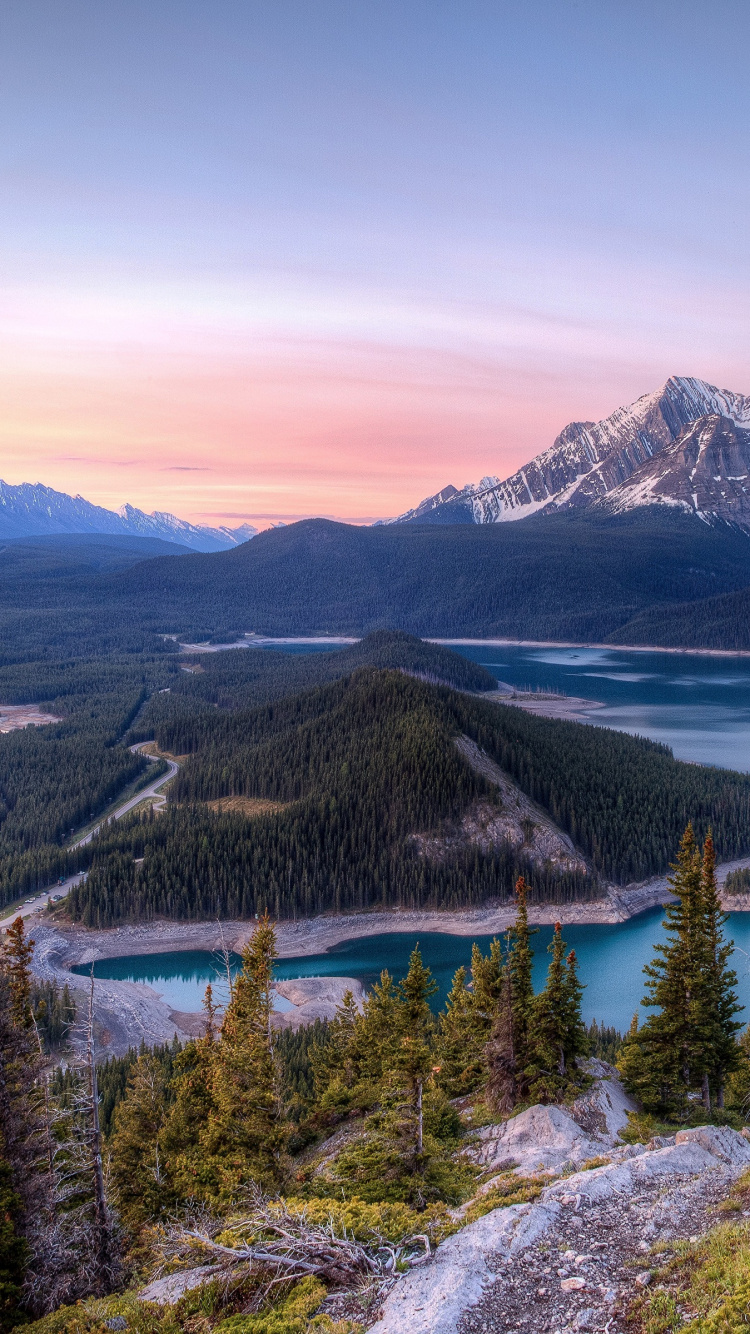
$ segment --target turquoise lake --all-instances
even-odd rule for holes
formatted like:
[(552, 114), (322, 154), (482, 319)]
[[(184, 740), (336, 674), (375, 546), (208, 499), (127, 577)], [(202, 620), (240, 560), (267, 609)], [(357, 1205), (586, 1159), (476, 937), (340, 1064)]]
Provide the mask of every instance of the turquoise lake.
[[(453, 644), (455, 650), (486, 666), (500, 680), (519, 688), (540, 688), (600, 701), (606, 706), (590, 715), (595, 724), (649, 737), (669, 745), (678, 759), (750, 771), (750, 658), (610, 649), (513, 646), (486, 644)], [(579, 955), (582, 981), (586, 984), (583, 1005), (585, 1016), (626, 1029), (644, 991), (641, 970), (662, 934), (660, 909), (619, 925), (567, 927), (563, 936)], [(99, 961), (96, 976), (147, 982), (176, 1010), (198, 1010), (207, 981), (217, 981), (218, 964), (211, 954), (193, 951)], [(409, 953), (418, 937), (405, 933), (364, 938), (339, 945), (324, 954), (279, 962), (278, 978), (343, 975), (359, 978), (368, 986), (386, 967), (397, 978), (405, 972)], [(435, 1004), (442, 1005), (456, 967), (469, 963), (472, 939), (435, 933), (419, 936), (424, 959), (432, 968), (440, 988)], [(738, 993), (750, 1021), (750, 914), (733, 914), (728, 930), (735, 943), (734, 966), (738, 975)], [(542, 928), (535, 938), (537, 987), (544, 979), (551, 928)], [(306, 651), (305, 644), (268, 644), (269, 648)], [(477, 937), (486, 951), (490, 937)]]
[[(587, 1021), (595, 1019), (625, 1030), (638, 1007), (644, 989), (641, 970), (662, 934), (661, 909), (640, 915), (623, 924), (607, 926), (567, 926), (563, 932), (565, 940), (579, 955), (581, 979), (584, 984), (583, 1011)], [(442, 1007), (456, 967), (470, 962), (472, 938), (437, 933), (386, 934), (345, 942), (320, 955), (278, 961), (276, 972), (279, 980), (315, 976), (347, 976), (360, 979), (366, 987), (377, 980), (383, 968), (399, 979), (407, 970), (409, 953), (417, 942), (440, 987), (434, 1005)], [(172, 1008), (183, 1011), (198, 1011), (208, 981), (220, 993), (226, 990), (221, 960), (207, 952), (187, 951), (101, 960), (95, 964), (96, 977), (145, 982), (159, 992)], [(734, 967), (738, 975), (738, 993), (750, 1020), (750, 914), (732, 914), (727, 932), (735, 941)], [(543, 984), (548, 958), (546, 950), (552, 935), (552, 927), (542, 927), (534, 938), (535, 958), (535, 984), (538, 990)], [(491, 936), (476, 936), (477, 943), (487, 953)], [(232, 961), (235, 970), (241, 961), (235, 954)], [(73, 971), (87, 973), (85, 966)]]

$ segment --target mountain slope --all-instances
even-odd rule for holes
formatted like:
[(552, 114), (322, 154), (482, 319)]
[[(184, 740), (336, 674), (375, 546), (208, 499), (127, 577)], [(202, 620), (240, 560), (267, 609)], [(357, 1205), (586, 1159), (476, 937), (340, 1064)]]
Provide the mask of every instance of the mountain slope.
[(708, 416), (720, 415), (737, 426), (750, 428), (750, 396), (739, 395), (689, 377), (671, 377), (659, 391), (642, 397), (599, 422), (574, 422), (565, 427), (552, 446), (504, 481), (489, 476), (457, 493), (452, 486), (392, 522), (469, 523), (487, 524), (521, 519), (536, 513), (550, 513), (561, 509), (586, 507), (626, 481), (642, 466), (672, 443), (685, 427)]
[[(313, 519), (264, 533), (238, 550), (212, 555), (160, 559), (93, 583), (86, 595), (132, 622), (157, 631), (206, 636), (221, 627), (269, 634), (362, 633), (388, 625), (423, 637), (504, 636), (514, 638), (600, 640), (647, 607), (731, 591), (750, 584), (750, 538), (725, 524), (711, 526), (692, 515), (664, 508), (612, 516), (577, 512), (534, 518), (523, 524), (429, 526), (407, 525), (359, 528)], [(33, 589), (26, 590), (27, 606), (33, 599)]]
[(728, 418), (713, 413), (682, 429), (674, 441), (635, 470), (629, 479), (613, 489), (596, 506), (610, 513), (619, 513), (641, 506), (656, 504), (675, 505), (699, 515), (718, 516), (750, 530), (750, 431), (737, 426)]
[(234, 530), (190, 524), (168, 513), (156, 512), (149, 515), (127, 504), (117, 513), (88, 502), (81, 496), (72, 497), (40, 484), (23, 483), (14, 487), (0, 480), (0, 539), (68, 533), (73, 534), (94, 533), (158, 538), (202, 552), (225, 550), (248, 540), (257, 531), (248, 524)]

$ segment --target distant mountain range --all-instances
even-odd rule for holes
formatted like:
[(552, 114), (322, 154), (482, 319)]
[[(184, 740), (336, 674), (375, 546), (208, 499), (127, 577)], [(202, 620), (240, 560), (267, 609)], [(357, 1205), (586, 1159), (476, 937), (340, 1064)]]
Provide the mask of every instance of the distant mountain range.
[(116, 512), (93, 504), (79, 496), (72, 497), (40, 484), (25, 483), (14, 486), (0, 480), (0, 539), (47, 536), (57, 534), (83, 534), (87, 533), (156, 538), (204, 553), (216, 552), (238, 546), (256, 535), (257, 529), (248, 524), (233, 529), (190, 524), (168, 513), (158, 512), (148, 514), (126, 503)]
[(708, 518), (714, 516), (750, 530), (750, 396), (724, 391), (698, 379), (674, 377), (655, 393), (644, 396), (600, 422), (574, 422), (565, 427), (551, 447), (503, 482), (491, 475), (460, 490), (450, 485), (391, 523), (486, 524), (520, 520), (530, 516), (591, 507), (614, 513), (654, 505), (667, 505)]

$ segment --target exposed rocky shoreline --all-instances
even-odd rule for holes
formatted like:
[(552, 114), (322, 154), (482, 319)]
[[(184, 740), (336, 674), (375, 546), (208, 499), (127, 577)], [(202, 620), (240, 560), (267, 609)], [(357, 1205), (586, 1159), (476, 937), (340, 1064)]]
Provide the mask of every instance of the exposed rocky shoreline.
[[(163, 921), (98, 930), (67, 924), (52, 924), (44, 914), (28, 919), (28, 928), (36, 943), (32, 968), (38, 978), (70, 985), (81, 1001), (89, 986), (88, 979), (70, 972), (71, 967), (109, 958), (193, 950), (241, 952), (254, 930), (255, 921), (185, 922)], [(276, 927), (279, 958), (294, 958), (320, 954), (345, 941), (388, 933), (437, 932), (468, 937), (506, 932), (516, 916), (512, 904), (460, 911), (416, 911), (398, 910), (320, 916), (312, 919), (279, 922)], [(95, 1003), (102, 1050), (116, 1055), (143, 1041), (151, 1045), (194, 1036), (200, 1030), (200, 1015), (172, 1010), (151, 987), (141, 983), (95, 979)], [(531, 905), (529, 915), (532, 924), (617, 924), (671, 899), (666, 876), (626, 888), (611, 887), (606, 897), (579, 903)], [(279, 1026), (295, 1026), (331, 1016), (348, 986), (359, 998), (362, 986), (353, 979), (325, 977), (278, 984), (277, 991), (295, 1003), (295, 1010), (275, 1017)], [(733, 911), (750, 911), (750, 895), (723, 898), (724, 908)], [(720, 887), (730, 871), (750, 865), (750, 856), (718, 867)], [(296, 988), (295, 995), (287, 994), (290, 987)]]

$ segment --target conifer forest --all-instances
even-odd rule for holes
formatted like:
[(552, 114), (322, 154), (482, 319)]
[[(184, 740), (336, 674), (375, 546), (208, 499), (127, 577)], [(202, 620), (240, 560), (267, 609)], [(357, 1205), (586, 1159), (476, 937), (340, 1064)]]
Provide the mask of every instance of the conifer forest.
[[(477, 1126), (500, 1125), (535, 1106), (571, 1108), (588, 1095), (597, 1061), (616, 1071), (649, 1124), (665, 1133), (709, 1119), (740, 1126), (750, 1099), (750, 1039), (741, 1022), (714, 862), (750, 854), (750, 778), (739, 773), (679, 762), (665, 746), (627, 734), (527, 713), (502, 702), (486, 669), (405, 634), (379, 631), (352, 646), (308, 656), (261, 652), (178, 653), (172, 639), (112, 655), (9, 663), (0, 668), (0, 689), (10, 704), (35, 704), (59, 721), (0, 737), (0, 882), (5, 903), (82, 872), (30, 927), (8, 916), (0, 957), (0, 1329), (42, 1334), (92, 1334), (128, 1328), (143, 1334), (353, 1334), (365, 1328), (369, 1301), (458, 1230), (493, 1210), (539, 1199), (545, 1178), (508, 1165), (488, 1180), (475, 1151)], [(73, 988), (34, 974), (34, 933), (46, 924), (80, 931), (219, 919), (253, 922), (240, 970), (221, 1005), (209, 984), (195, 1036), (109, 1054), (97, 1019), (95, 979)], [(273, 1013), (277, 923), (371, 909), (464, 909), (506, 905), (512, 924), (456, 971), (443, 1009), (436, 1009), (435, 980), (416, 946), (403, 977), (386, 971), (360, 996), (347, 991), (332, 1016), (296, 1028), (278, 1027)], [(554, 926), (541, 987), (531, 974), (537, 945), (530, 907), (584, 904), (664, 872), (672, 874), (665, 940), (645, 969), (643, 1007), (627, 1032), (582, 1017), (584, 983), (561, 923)], [(227, 1277), (163, 1307), (141, 1297), (150, 1282), (198, 1265)], [(149, 802), (112, 821), (114, 805), (163, 772), (170, 757), (178, 766), (159, 810)], [(537, 850), (538, 829), (552, 830), (564, 849), (557, 859)], [(527, 812), (514, 837), (506, 824), (510, 791)]]

